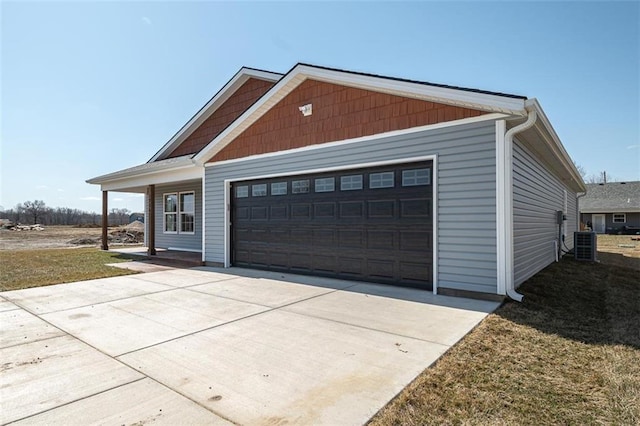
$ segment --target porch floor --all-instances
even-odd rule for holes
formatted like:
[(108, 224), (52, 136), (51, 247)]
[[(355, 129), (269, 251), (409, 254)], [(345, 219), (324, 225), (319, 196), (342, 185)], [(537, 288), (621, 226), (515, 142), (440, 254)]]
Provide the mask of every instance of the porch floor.
[(137, 246), (135, 247), (126, 247), (110, 248), (110, 251), (135, 256), (139, 256), (141, 262), (164, 266), (179, 268), (189, 268), (203, 265), (201, 253), (162, 249), (156, 249), (157, 254), (152, 256), (148, 255), (148, 247)]

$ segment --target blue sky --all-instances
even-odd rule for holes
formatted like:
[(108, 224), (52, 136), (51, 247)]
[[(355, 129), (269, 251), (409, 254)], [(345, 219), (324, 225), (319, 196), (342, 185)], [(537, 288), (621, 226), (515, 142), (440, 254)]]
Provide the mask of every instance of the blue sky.
[[(262, 2), (1, 2), (1, 40), (0, 205), (9, 208), (27, 200), (42, 199), (50, 206), (72, 207), (92, 211), (100, 211), (100, 187), (85, 184), (85, 179), (146, 162), (241, 66), (284, 72), (299, 62), (405, 78), (537, 97), (571, 157), (592, 175), (604, 170), (619, 180), (640, 180), (640, 68), (640, 5), (636, 2), (419, 2), (284, 3)], [(142, 210), (142, 198), (129, 194), (110, 193), (110, 207)]]

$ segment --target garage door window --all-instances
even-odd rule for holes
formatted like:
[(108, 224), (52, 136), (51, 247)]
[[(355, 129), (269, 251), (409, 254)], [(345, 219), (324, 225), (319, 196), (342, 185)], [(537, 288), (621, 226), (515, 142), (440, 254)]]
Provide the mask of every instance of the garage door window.
[(287, 182), (273, 182), (275, 183), (271, 183), (271, 195), (277, 196), (278, 195), (286, 195), (287, 193)]
[(323, 178), (315, 179), (315, 192), (331, 192), (335, 190), (335, 178), (331, 177), (329, 178)]
[(382, 172), (380, 173), (371, 173), (369, 176), (369, 188), (373, 189), (380, 188), (387, 188), (394, 187), (394, 172)]
[(248, 197), (248, 186), (237, 186), (236, 189), (236, 198), (244, 198)]
[(307, 193), (309, 192), (309, 180), (295, 180), (293, 181), (292, 182), (292, 193), (294, 194)]
[(422, 169), (402, 170), (402, 187), (429, 185), (430, 183), (430, 168), (426, 168)]
[(267, 194), (267, 185), (265, 184), (255, 184), (257, 185), (252, 185), (252, 195), (253, 197), (257, 197), (266, 196)]
[(363, 182), (362, 175), (352, 175), (348, 176), (341, 176), (341, 191), (356, 190), (361, 190), (363, 187)]

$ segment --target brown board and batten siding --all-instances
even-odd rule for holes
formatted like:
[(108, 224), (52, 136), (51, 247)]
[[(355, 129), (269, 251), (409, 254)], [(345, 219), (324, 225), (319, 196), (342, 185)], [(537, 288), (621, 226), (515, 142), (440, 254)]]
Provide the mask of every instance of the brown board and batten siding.
[[(155, 239), (157, 248), (170, 248), (187, 250), (192, 251), (202, 251), (202, 182), (200, 180), (181, 183), (168, 185), (157, 185), (155, 192), (156, 193), (155, 204), (156, 217), (155, 224)], [(164, 194), (175, 193), (182, 192), (195, 192), (195, 233), (164, 233), (164, 215), (163, 208)]]
[(562, 210), (568, 217), (563, 226), (565, 237), (563, 249), (567, 251), (573, 247), (573, 234), (577, 228), (576, 193), (566, 187), (540, 163), (538, 159), (518, 140), (514, 138), (513, 155), (513, 236), (514, 258), (514, 284), (518, 286), (554, 261), (556, 256), (555, 243), (558, 239), (558, 230), (556, 211)]
[[(381, 162), (416, 159), (427, 156), (437, 156), (437, 162), (433, 173), (436, 184), (437, 210), (434, 224), (437, 234), (437, 282), (440, 287), (496, 294), (497, 290), (496, 257), (496, 156), (495, 120), (487, 120), (397, 135), (330, 145), (318, 145), (310, 149), (212, 164), (205, 168), (206, 206), (206, 234), (205, 261), (218, 265), (225, 261), (225, 180), (238, 181), (264, 176), (305, 174), (313, 170), (332, 168), (356, 168), (360, 165)], [(318, 103), (314, 100), (314, 116)]]
[[(209, 162), (214, 162), (291, 149), (371, 135), (397, 130), (478, 116), (486, 112), (381, 93), (308, 79), (300, 85), (213, 157)], [(303, 117), (298, 107), (311, 103), (313, 110), (312, 116)]]
[(198, 152), (209, 143), (223, 130), (259, 98), (267, 92), (275, 83), (270, 81), (262, 80), (254, 78), (250, 78), (235, 92), (209, 117), (190, 135), (174, 150), (163, 158), (170, 158)]

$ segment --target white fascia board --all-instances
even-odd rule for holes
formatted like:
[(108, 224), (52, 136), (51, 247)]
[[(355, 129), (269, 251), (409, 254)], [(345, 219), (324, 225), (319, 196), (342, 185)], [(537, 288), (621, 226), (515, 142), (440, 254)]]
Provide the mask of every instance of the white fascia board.
[(153, 162), (168, 152), (176, 148), (225, 102), (250, 78), (255, 78), (270, 81), (277, 81), (283, 76), (281, 74), (247, 68), (243, 68), (220, 90), (162, 147), (148, 162)]
[(101, 184), (101, 191), (125, 191), (129, 188), (136, 188), (150, 185), (167, 184), (182, 181), (202, 179), (202, 168), (192, 165), (189, 167), (181, 167), (179, 168), (125, 178), (106, 181)]
[(92, 184), (101, 184), (113, 181), (127, 178), (147, 175), (164, 171), (193, 166), (194, 163), (190, 155), (179, 158), (172, 159), (154, 163), (148, 163), (103, 175), (86, 180), (87, 183)]
[(535, 109), (538, 116), (538, 122), (540, 122), (551, 137), (551, 141), (544, 137), (542, 138), (565, 168), (571, 174), (572, 178), (577, 184), (577, 192), (586, 192), (586, 186), (574, 163), (564, 147), (560, 139), (541, 106), (536, 98), (533, 98), (526, 101), (526, 107)]
[(524, 116), (526, 112), (524, 99), (496, 95), (452, 88), (439, 87), (426, 84), (395, 80), (391, 78), (380, 77), (356, 74), (343, 71), (329, 70), (302, 65), (299, 72), (312, 79), (379, 92), (383, 92), (400, 96), (463, 106), (471, 108)]

